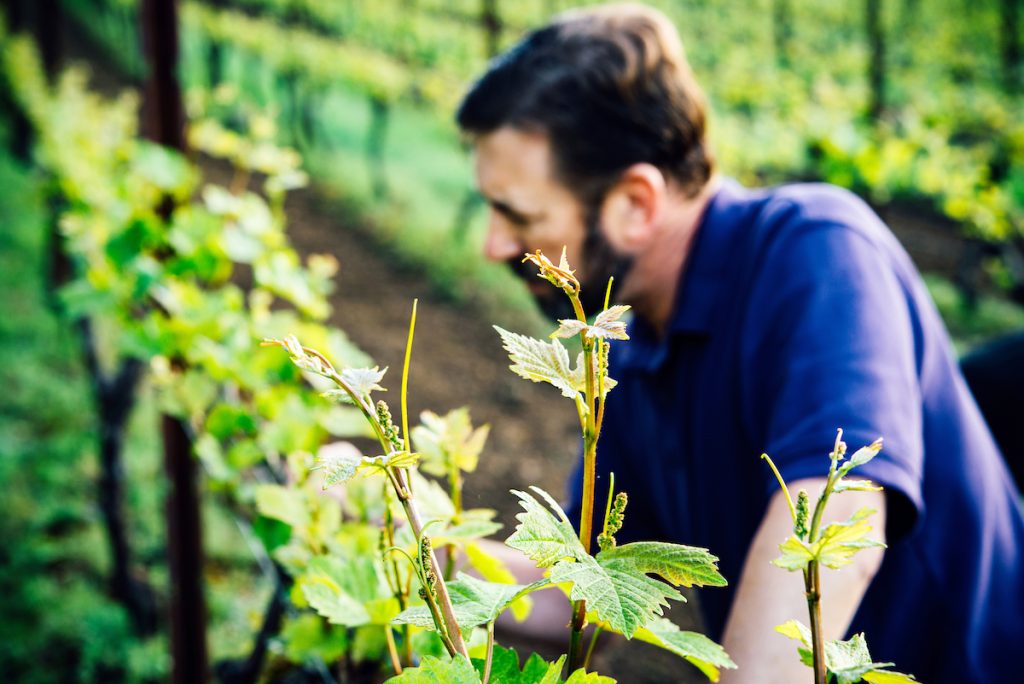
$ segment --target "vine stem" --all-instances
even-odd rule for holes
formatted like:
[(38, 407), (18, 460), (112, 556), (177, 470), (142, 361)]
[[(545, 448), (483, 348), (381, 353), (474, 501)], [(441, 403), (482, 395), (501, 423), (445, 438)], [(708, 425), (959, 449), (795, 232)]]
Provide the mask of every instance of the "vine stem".
[(387, 645), (393, 669), (397, 675), (401, 675), (403, 671), (398, 654), (393, 632), (390, 625), (385, 625), (384, 627)]
[(824, 652), (823, 627), (821, 621), (821, 600), (819, 563), (811, 560), (804, 574), (805, 580), (806, 596), (808, 604), (812, 642), (813, 667), (815, 684), (827, 684), (827, 670)]
[(597, 625), (591, 638), (589, 646), (586, 653), (583, 665), (585, 669), (589, 667), (590, 661), (596, 646), (598, 638), (602, 631), (601, 627)]
[(493, 656), (494, 638), (494, 622), (493, 620), (487, 623), (487, 637), (486, 656), (482, 680), (482, 684), (488, 684), (489, 682), (491, 672)]
[[(437, 606), (433, 606), (433, 601), (427, 601), (439, 633), (447, 633), (448, 638), (443, 640), (450, 656), (458, 654), (469, 660), (468, 650), (458, 625), (444, 578), (432, 545), (429, 550), (428, 558), (430, 567), (436, 580)], [(305, 353), (315, 356), (320, 360), (326, 370), (320, 374), (330, 378), (350, 396), (372, 426), (384, 453), (390, 453), (391, 445), (375, 413), (370, 407), (341, 376), (324, 356), (315, 350), (303, 347)], [(406, 471), (402, 468), (388, 467), (387, 472), (408, 520), (415, 539), (422, 538), (423, 523), (414, 501)], [(406, 351), (408, 355), (412, 337), (410, 336)], [(428, 598), (431, 593), (429, 587), (424, 587)], [(415, 306), (411, 324), (415, 324)]]
[[(597, 400), (594, 356), (595, 340), (583, 334), (583, 350), (585, 373), (586, 414), (582, 417), (584, 445), (583, 484), (580, 529), (580, 541), (586, 553), (590, 553), (593, 530), (593, 520), (596, 474), (596, 446), (597, 442), (596, 407)], [(582, 600), (573, 601), (573, 614), (571, 626), (569, 657), (569, 673), (583, 666), (584, 660), (582, 635), (586, 620), (586, 602)], [(586, 316), (577, 294), (571, 297), (575, 314), (580, 321), (586, 323)]]
[[(449, 593), (434, 550), (431, 545), (428, 556), (431, 568), (437, 580), (436, 585), (438, 607), (443, 623), (436, 626), (446, 628), (451, 644), (449, 651), (452, 656), (459, 654), (469, 660), (468, 650), (464, 641), (455, 616)], [(411, 496), (404, 499), (400, 499), (415, 538), (419, 539), (422, 535), (423, 525), (422, 520)], [(400, 469), (394, 468), (393, 472), (400, 485), (408, 492), (404, 481), (405, 475)], [(426, 588), (429, 596), (429, 588)]]
[[(806, 597), (808, 605), (812, 646), (812, 653), (815, 684), (827, 684), (827, 664), (825, 658), (823, 628), (821, 617), (821, 599), (820, 566), (819, 561), (810, 561), (804, 573)], [(831, 463), (826, 483), (816, 503), (808, 535), (808, 544), (814, 544), (818, 539), (822, 517), (828, 500), (837, 481), (837, 462), (842, 457), (841, 446), (842, 430), (837, 435), (834, 449), (831, 455)]]

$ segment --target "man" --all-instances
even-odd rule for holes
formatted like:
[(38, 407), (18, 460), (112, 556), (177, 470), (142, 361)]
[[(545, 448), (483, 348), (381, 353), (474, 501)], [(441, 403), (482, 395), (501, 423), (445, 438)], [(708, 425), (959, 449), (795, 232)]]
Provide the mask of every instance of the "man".
[[(632, 494), (622, 539), (658, 539), (710, 547), (731, 587), (701, 591), (709, 635), (721, 640), (741, 669), (725, 674), (723, 682), (811, 682), (792, 644), (771, 629), (789, 618), (807, 619), (801, 577), (770, 565), (792, 524), (771, 472), (757, 456), (770, 453), (786, 479), (817, 495), (838, 427), (853, 450), (884, 435), (885, 449), (857, 473), (884, 486), (886, 492), (848, 492), (831, 499), (831, 516), (841, 519), (865, 504), (875, 509), (876, 532), (889, 543), (885, 551), (859, 553), (855, 564), (838, 572), (825, 569), (824, 620), (827, 639), (865, 631), (875, 661), (887, 661), (931, 684), (1015, 680), (1017, 648), (1024, 642), (1023, 517), (1007, 471), (959, 372), (944, 328), (908, 256), (869, 208), (847, 192), (819, 184), (752, 192), (716, 175), (705, 131), (705, 104), (671, 23), (654, 10), (628, 5), (569, 13), (530, 35), (491, 66), (462, 102), (457, 120), (474, 144), (478, 185), (491, 207), (485, 253), (518, 269), (546, 308), (559, 293), (518, 264), (524, 252), (540, 249), (555, 258), (564, 244), (596, 312), (608, 275), (616, 275), (616, 300), (632, 305), (631, 341), (612, 346), (611, 373), (621, 384), (610, 394), (598, 456), (599, 477), (615, 472), (617, 488)], [(578, 515), (579, 472), (571, 488), (572, 515)]]

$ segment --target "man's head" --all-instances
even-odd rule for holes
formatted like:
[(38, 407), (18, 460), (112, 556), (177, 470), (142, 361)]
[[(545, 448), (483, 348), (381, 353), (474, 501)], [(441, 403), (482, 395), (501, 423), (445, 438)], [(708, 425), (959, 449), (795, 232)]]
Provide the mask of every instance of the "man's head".
[(712, 176), (713, 160), (705, 139), (705, 101), (688, 65), (676, 30), (660, 12), (638, 5), (620, 5), (566, 13), (547, 26), (532, 33), (506, 54), (498, 58), (466, 96), (457, 115), (459, 125), (475, 142), (478, 183), (492, 207), (486, 250), (488, 258), (517, 262), (524, 251), (540, 248), (555, 258), (565, 243), (571, 260), (591, 297), (601, 296), (608, 275), (623, 275), (642, 245), (645, 230), (652, 226), (668, 188), (688, 198), (697, 195)]

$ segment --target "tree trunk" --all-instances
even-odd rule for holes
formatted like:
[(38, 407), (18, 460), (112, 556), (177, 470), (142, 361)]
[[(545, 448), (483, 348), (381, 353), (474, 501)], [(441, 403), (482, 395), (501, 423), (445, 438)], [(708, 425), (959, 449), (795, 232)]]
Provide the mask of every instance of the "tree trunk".
[(127, 611), (137, 634), (144, 637), (154, 635), (158, 626), (155, 595), (149, 584), (137, 575), (133, 567), (132, 554), (124, 511), (124, 482), (123, 449), (126, 426), (136, 400), (136, 389), (143, 372), (143, 364), (135, 359), (122, 360), (112, 378), (107, 377), (100, 365), (91, 323), (87, 318), (77, 322), (82, 340), (84, 361), (92, 383), (98, 423), (100, 472), (98, 484), (98, 501), (111, 557), (111, 592)]
[[(198, 468), (192, 453), (192, 442), (186, 426), (175, 417), (164, 415), (162, 419), (165, 470), (170, 484), (167, 502), (168, 543), (171, 595), (171, 647), (172, 663), (171, 680), (173, 684), (202, 684), (208, 681), (208, 657), (206, 645), (206, 610), (202, 575), (203, 568), (201, 511), (198, 487)], [(143, 0), (140, 17), (142, 25), (143, 50), (149, 70), (145, 95), (143, 129), (149, 139), (159, 144), (185, 152), (185, 121), (181, 89), (177, 77), (179, 48), (177, 3), (173, 0)], [(168, 199), (160, 210), (163, 218), (168, 220), (174, 207)]]

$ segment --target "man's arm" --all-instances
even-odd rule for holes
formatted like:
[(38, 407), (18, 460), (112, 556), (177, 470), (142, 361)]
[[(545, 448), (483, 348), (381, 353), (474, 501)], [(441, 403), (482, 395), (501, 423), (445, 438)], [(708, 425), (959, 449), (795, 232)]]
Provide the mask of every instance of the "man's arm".
[[(809, 621), (802, 575), (798, 572), (788, 572), (770, 564), (779, 554), (779, 544), (793, 533), (793, 523), (782, 491), (773, 496), (749, 550), (723, 637), (723, 645), (740, 669), (723, 671), (721, 684), (736, 684), (755, 681), (761, 684), (796, 684), (813, 681), (813, 672), (799, 661), (796, 642), (774, 631), (774, 627), (790, 619), (798, 619), (806, 625)], [(825, 639), (838, 639), (843, 637), (870, 583), (881, 564), (883, 549), (871, 548), (858, 553), (851, 564), (838, 570), (822, 568), (822, 618)], [(852, 491), (830, 497), (822, 524), (846, 519), (865, 505), (877, 511), (872, 517), (873, 537), (884, 543), (886, 507), (884, 493)], [(789, 486), (792, 493), (805, 488), (810, 495), (812, 508), (825, 482), (824, 477), (797, 481)]]

